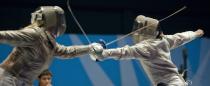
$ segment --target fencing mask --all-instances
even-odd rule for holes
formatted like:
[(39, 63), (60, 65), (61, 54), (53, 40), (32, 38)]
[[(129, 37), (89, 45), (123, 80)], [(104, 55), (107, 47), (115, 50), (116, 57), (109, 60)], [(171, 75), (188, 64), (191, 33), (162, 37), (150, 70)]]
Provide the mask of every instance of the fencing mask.
[(38, 22), (43, 28), (44, 26), (44, 29), (50, 32), (55, 36), (57, 37), (58, 36), (64, 33), (66, 29), (66, 22), (64, 12), (62, 8), (58, 6), (42, 6), (40, 7), (39, 7), (36, 11), (32, 13), (31, 23)]
[(134, 22), (133, 28), (134, 29), (132, 30), (137, 32), (133, 34), (133, 38), (135, 43), (137, 43), (144, 40), (151, 39), (155, 39), (160, 33), (158, 26), (159, 26), (159, 21), (157, 19), (149, 18), (151, 17), (146, 17), (142, 15), (138, 15), (140, 16), (137, 16)]

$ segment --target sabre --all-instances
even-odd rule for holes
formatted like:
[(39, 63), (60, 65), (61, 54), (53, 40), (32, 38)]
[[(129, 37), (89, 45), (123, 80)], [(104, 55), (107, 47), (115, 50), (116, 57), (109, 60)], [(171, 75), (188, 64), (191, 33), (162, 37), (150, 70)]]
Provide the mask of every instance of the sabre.
[[(107, 43), (106, 42), (106, 46), (107, 46), (114, 43), (127, 37), (130, 35), (131, 35), (139, 31), (140, 30), (144, 29), (155, 24), (156, 23), (153, 23), (151, 24), (138, 29), (127, 34), (119, 38), (114, 40)], [(184, 6), (182, 8), (167, 16), (159, 20), (159, 22), (161, 22), (167, 19), (180, 12), (187, 8), (188, 7)]]
[[(85, 31), (84, 30), (75, 16), (72, 10), (71, 9), (69, 2), (69, 0), (67, 0), (67, 5), (68, 9), (72, 16), (77, 25), (80, 29), (88, 42), (90, 45), (92, 43), (88, 37)], [(105, 50), (106, 48), (105, 41), (101, 39), (98, 41), (99, 45), (100, 43)], [(91, 56), (90, 57), (91, 59), (97, 61), (98, 61), (98, 60)], [(93, 47), (94, 51), (95, 51), (95, 50)]]
[[(72, 15), (73, 18), (77, 25), (80, 29), (88, 42), (90, 45), (92, 43), (88, 37), (85, 31), (84, 30), (75, 16), (72, 10), (71, 9), (69, 2), (69, 0), (67, 0), (67, 6), (69, 11)], [(105, 41), (101, 39), (96, 43), (100, 43), (104, 48), (106, 48)]]
[(73, 12), (71, 9), (69, 2), (69, 0), (67, 0), (67, 5), (68, 9), (72, 16), (77, 25), (80, 29), (88, 42), (90, 45), (92, 43), (88, 37), (86, 33), (78, 21)]

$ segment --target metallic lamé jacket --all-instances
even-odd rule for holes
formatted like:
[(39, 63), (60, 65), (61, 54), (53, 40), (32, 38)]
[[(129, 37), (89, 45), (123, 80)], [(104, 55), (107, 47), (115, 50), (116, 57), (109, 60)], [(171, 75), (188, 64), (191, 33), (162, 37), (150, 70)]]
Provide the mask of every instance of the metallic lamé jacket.
[(89, 52), (90, 50), (88, 45), (86, 46), (68, 46), (68, 47), (58, 44), (53, 37), (49, 33), (38, 27), (34, 28), (25, 28), (20, 30), (6, 31), (0, 31), (0, 43), (7, 44), (8, 44), (15, 47), (14, 48), (7, 58), (2, 62), (0, 66), (8, 73), (17, 78), (17, 80), (21, 80), (27, 83), (32, 83), (33, 80), (36, 79), (39, 74), (44, 70), (48, 68), (53, 59), (53, 56), (59, 56), (62, 58), (72, 58), (79, 55), (84, 54)]

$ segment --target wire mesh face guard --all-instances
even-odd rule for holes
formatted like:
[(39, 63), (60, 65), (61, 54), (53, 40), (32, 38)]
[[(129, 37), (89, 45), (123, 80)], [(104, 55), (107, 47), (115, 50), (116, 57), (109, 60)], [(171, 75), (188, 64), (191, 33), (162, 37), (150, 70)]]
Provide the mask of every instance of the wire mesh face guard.
[(137, 43), (144, 40), (151, 39), (155, 39), (159, 33), (158, 27), (159, 21), (155, 19), (148, 17), (142, 16), (144, 15), (141, 15), (137, 16), (134, 22), (133, 29), (133, 31), (139, 30), (137, 32), (133, 34), (133, 38), (135, 43)]
[(57, 37), (58, 36), (64, 33), (66, 29), (66, 24), (65, 17), (63, 9), (57, 6), (42, 6), (40, 7), (39, 7), (36, 11), (31, 14), (32, 15), (31, 22), (32, 23), (37, 22), (40, 26), (44, 27), (45, 30), (50, 32), (55, 36)]

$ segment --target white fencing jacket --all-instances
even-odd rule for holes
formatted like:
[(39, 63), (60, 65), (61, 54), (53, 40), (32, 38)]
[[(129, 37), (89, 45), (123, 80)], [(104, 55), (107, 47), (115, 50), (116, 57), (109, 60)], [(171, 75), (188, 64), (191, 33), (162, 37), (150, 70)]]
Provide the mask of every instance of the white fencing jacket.
[[(188, 42), (189, 42), (197, 37), (198, 36), (194, 33), (196, 32), (188, 31), (187, 32), (179, 33), (177, 33), (173, 35), (163, 35), (165, 36), (161, 39), (151, 39), (140, 42), (132, 46), (125, 46), (120, 48), (112, 49), (107, 49), (102, 52), (102, 56), (116, 59), (139, 59), (139, 60), (143, 67), (149, 78), (153, 84), (153, 85), (157, 85), (158, 83), (163, 82), (166, 80), (168, 80), (172, 79), (171, 77), (179, 75), (177, 67), (174, 64), (171, 59), (170, 50), (171, 50)], [(183, 77), (179, 77), (180, 79)]]

